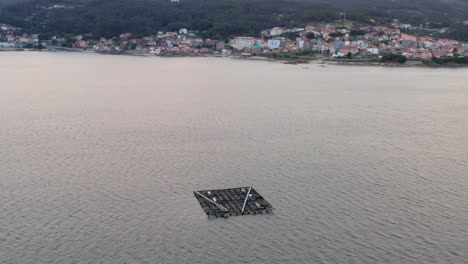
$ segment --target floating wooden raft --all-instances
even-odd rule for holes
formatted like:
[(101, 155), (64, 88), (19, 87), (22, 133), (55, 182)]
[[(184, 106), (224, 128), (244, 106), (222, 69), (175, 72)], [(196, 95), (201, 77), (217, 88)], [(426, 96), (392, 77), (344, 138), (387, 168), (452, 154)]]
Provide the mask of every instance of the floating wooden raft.
[(237, 215), (260, 214), (272, 212), (273, 208), (253, 187), (242, 187), (241, 188), (237, 188), (213, 190), (207, 190), (195, 191), (194, 194), (197, 199), (209, 218), (234, 216)]

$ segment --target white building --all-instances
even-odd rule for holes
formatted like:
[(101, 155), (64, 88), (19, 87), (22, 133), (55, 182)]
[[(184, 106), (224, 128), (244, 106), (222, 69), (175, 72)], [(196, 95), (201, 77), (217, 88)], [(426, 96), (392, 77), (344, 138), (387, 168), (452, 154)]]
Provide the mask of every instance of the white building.
[(231, 40), (230, 45), (231, 46), (236, 49), (239, 50), (241, 50), (245, 48), (251, 48), (255, 43), (256, 39), (252, 37), (235, 37), (235, 38)]
[(14, 43), (10, 43), (0, 42), (0, 49), (11, 48), (15, 48), (15, 44)]
[(270, 36), (278, 36), (284, 33), (284, 29), (279, 27), (274, 27), (274, 28), (270, 30)]
[(300, 40), (298, 41), (297, 41), (299, 49), (304, 49), (304, 42), (305, 44), (304, 40)]
[(425, 41), (423, 42), (425, 47), (428, 48), (432, 47), (434, 44), (432, 41)]
[(400, 29), (404, 30), (408, 30), (412, 29), (412, 28), (411, 24), (400, 24)]
[(377, 48), (367, 48), (368, 53), (372, 54), (373, 55), (378, 55), (379, 53), (379, 49)]
[(24, 37), (20, 37), (18, 40), (19, 42), (24, 43), (29, 43), (32, 41), (28, 38)]
[(280, 47), (281, 41), (277, 39), (269, 39), (267, 44), (268, 48), (272, 50), (274, 49), (278, 49)]

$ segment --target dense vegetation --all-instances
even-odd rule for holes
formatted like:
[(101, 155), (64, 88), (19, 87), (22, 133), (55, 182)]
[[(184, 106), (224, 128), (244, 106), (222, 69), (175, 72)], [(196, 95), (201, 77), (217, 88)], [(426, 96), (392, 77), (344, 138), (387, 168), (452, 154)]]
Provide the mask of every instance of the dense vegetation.
[[(389, 22), (394, 18), (399, 18), (403, 21), (416, 24), (425, 22), (427, 18), (437, 24), (450, 25), (465, 18), (468, 8), (467, 0), (452, 0), (449, 5), (446, 1), (432, 0), (415, 0), (411, 1), (395, 0), (268, 0), (183, 0), (179, 3), (172, 3), (167, 0), (30, 0), (26, 3), (21, 0), (0, 0), (17, 2), (13, 4), (3, 4), (0, 15), (0, 22), (6, 23), (22, 27), (25, 31), (49, 34), (76, 33), (91, 33), (96, 36), (113, 36), (126, 32), (130, 32), (138, 34), (152, 34), (158, 31), (171, 31), (184, 27), (204, 32), (205, 37), (224, 37), (234, 35), (257, 35), (260, 30), (274, 26), (301, 26), (306, 23), (317, 21), (331, 21), (342, 18), (345, 10), (347, 19), (368, 23), (372, 19), (379, 23)], [(59, 3), (60, 7), (52, 7)]]
[(456, 56), (452, 57), (436, 58), (431, 59), (433, 60), (431, 61), (436, 64), (468, 64), (468, 57), (461, 57)]
[(389, 54), (382, 55), (384, 56), (379, 60), (382, 62), (393, 62), (403, 64), (407, 61), (406, 57), (400, 54), (390, 53)]
[(46, 9), (53, 5), (54, 1), (44, 0), (37, 0), (30, 3), (22, 3), (4, 6), (0, 21), (19, 26), (30, 32), (39, 32), (55, 34), (60, 33), (82, 33), (87, 32), (102, 36), (113, 36), (126, 32), (141, 34), (155, 33), (160, 30), (167, 31), (177, 30), (184, 27), (204, 31), (209, 35), (257, 34), (260, 30), (274, 25), (283, 26), (293, 25), (300, 21), (309, 20), (313, 21), (328, 20), (337, 18), (337, 14), (326, 6), (304, 3), (293, 3), (281, 0), (273, 2), (266, 0), (188, 0), (181, 3), (172, 3), (167, 0), (105, 0), (75, 1), (71, 2), (59, 1), (67, 7), (65, 8)]
[(411, 23), (416, 25), (427, 21), (434, 22), (438, 24), (446, 22), (452, 22), (463, 19), (467, 19), (468, 4), (467, 0), (388, 0), (329, 0), (330, 3), (348, 10), (352, 10), (351, 15), (363, 15), (369, 18), (382, 19), (387, 19), (399, 18), (403, 20), (407, 23)]
[(468, 25), (462, 24), (463, 23), (458, 23), (456, 24), (451, 26), (449, 31), (446, 33), (441, 35), (441, 37), (444, 37), (457, 39), (459, 40), (468, 41)]

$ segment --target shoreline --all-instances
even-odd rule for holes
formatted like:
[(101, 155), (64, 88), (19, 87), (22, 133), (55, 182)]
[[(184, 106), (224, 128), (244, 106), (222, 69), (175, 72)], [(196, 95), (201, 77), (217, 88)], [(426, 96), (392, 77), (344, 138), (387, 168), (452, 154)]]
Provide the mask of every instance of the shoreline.
[(270, 55), (263, 56), (261, 55), (249, 55), (249, 56), (238, 54), (215, 54), (211, 53), (195, 54), (165, 54), (161, 55), (153, 54), (139, 54), (125, 53), (101, 52), (93, 50), (60, 49), (59, 49), (0, 49), (0, 53), (3, 52), (49, 52), (54, 53), (58, 52), (71, 53), (79, 53), (105, 55), (125, 56), (146, 57), (180, 58), (193, 57), (229, 58), (243, 60), (245, 60), (279, 62), (285, 64), (297, 65), (302, 64), (306, 65), (309, 64), (323, 65), (325, 67), (329, 65), (338, 66), (358, 66), (404, 68), (422, 68), (445, 69), (468, 68), (468, 64), (457, 64), (453, 63), (440, 65), (432, 63), (426, 63), (422, 60), (414, 61), (418, 63), (403, 64), (393, 63), (388, 63), (376, 61), (356, 60), (352, 61), (327, 59), (313, 58), (298, 56), (296, 57), (292, 56)]

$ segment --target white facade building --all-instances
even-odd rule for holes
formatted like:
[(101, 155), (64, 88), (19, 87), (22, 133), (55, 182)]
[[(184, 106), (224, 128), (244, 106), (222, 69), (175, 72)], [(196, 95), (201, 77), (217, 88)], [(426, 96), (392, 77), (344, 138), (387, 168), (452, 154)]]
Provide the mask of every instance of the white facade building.
[(230, 46), (238, 50), (241, 50), (245, 48), (251, 48), (255, 43), (256, 39), (252, 37), (235, 37), (235, 38), (231, 40)]
[(270, 36), (278, 36), (284, 33), (284, 29), (279, 27), (274, 27), (274, 28), (270, 30)]
[(269, 49), (274, 50), (272, 49), (277, 49), (279, 48), (281, 43), (280, 40), (276, 39), (269, 39), (267, 44)]

